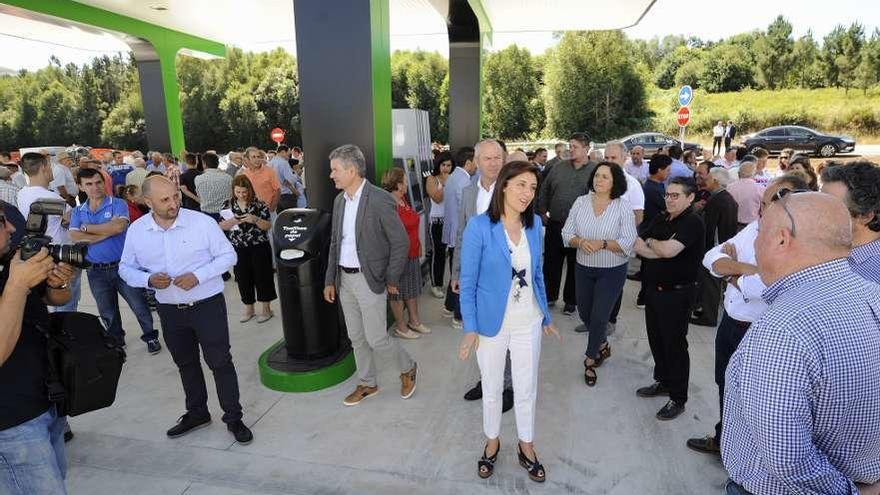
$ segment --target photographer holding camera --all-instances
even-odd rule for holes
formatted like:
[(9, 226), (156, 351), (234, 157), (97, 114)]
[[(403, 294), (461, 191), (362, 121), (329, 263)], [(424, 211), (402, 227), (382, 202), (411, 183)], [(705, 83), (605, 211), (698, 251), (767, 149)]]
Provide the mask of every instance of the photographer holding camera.
[[(53, 169), (46, 156), (39, 153), (25, 153), (21, 159), (21, 169), (28, 177), (29, 185), (18, 192), (17, 201), (18, 210), (25, 216), (29, 214), (32, 203), (45, 199), (65, 201), (58, 193), (50, 190), (49, 186), (53, 179)], [(68, 244), (70, 240), (67, 225), (69, 221), (70, 208), (68, 205), (63, 217), (53, 216), (49, 217), (45, 234), (56, 244)], [(67, 303), (54, 308), (53, 311), (77, 311), (80, 294), (80, 270), (74, 270), (74, 276), (69, 280), (71, 296)]]
[(0, 303), (0, 381), (0, 449), (0, 494), (65, 493), (64, 480), (66, 469), (63, 440), (66, 417), (58, 417), (55, 407), (48, 399), (47, 381), (48, 377), (47, 338), (38, 328), (48, 326), (49, 316), (46, 305), (63, 305), (71, 298), (68, 287), (74, 274), (73, 268), (63, 263), (56, 264), (44, 248), (24, 262), (15, 252), (16, 243), (11, 239), (16, 230), (12, 218), (21, 226), (25, 221), (12, 205), (3, 203), (0, 215)]

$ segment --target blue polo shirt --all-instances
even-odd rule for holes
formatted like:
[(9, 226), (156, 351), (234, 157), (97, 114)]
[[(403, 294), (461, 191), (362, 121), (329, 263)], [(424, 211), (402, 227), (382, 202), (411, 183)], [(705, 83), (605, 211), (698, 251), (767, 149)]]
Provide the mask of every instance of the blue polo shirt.
[[(91, 211), (88, 201), (74, 209), (71, 214), (70, 229), (78, 229), (83, 224), (94, 225), (107, 223), (117, 216), (129, 220), (128, 204), (123, 200), (118, 198), (107, 196), (95, 212)], [(123, 232), (97, 243), (90, 244), (87, 254), (87, 260), (92, 263), (108, 263), (120, 261), (125, 242), (126, 234), (123, 230)]]

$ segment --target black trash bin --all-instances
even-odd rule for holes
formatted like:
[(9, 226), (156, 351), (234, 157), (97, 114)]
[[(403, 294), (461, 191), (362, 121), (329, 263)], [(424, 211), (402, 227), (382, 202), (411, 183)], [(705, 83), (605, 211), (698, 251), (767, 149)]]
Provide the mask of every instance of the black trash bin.
[(324, 281), (331, 230), (331, 216), (328, 212), (316, 209), (288, 209), (278, 215), (273, 228), (273, 240), (286, 353), (284, 368), (293, 371), (306, 371), (323, 367), (333, 363), (350, 351), (350, 345), (341, 313), (337, 305), (328, 303), (323, 298)]

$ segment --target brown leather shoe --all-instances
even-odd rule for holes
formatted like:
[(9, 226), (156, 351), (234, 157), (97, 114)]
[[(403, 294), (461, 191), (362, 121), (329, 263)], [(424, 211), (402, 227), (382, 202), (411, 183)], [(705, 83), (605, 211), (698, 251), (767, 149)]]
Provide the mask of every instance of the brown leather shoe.
[(364, 385), (357, 385), (356, 389), (344, 399), (343, 404), (347, 406), (354, 406), (358, 404), (366, 398), (367, 398), (378, 393), (378, 386), (368, 387)]
[(417, 364), (414, 363), (414, 365), (412, 369), (400, 375), (401, 381), (401, 399), (407, 399), (411, 397), (415, 391), (416, 387)]

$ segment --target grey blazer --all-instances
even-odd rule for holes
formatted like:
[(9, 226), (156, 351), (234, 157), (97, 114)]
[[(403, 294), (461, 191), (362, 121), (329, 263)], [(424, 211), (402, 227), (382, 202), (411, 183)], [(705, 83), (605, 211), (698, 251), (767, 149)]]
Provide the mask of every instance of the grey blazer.
[(451, 278), (459, 281), (461, 261), (461, 250), (463, 234), (469, 220), (475, 215), (479, 183), (477, 179), (463, 189), (461, 204), (459, 210), (459, 219), (456, 237), (456, 247), (453, 251), (452, 267)]
[[(358, 207), (355, 227), (357, 252), (361, 270), (370, 288), (374, 293), (379, 294), (386, 290), (386, 285), (397, 285), (405, 266), (409, 245), (409, 239), (397, 212), (397, 203), (390, 194), (366, 181)], [(334, 201), (331, 238), (327, 270), (325, 276), (325, 286), (338, 285), (339, 275), (338, 263), (340, 252), (345, 204), (344, 192), (340, 192)]]

